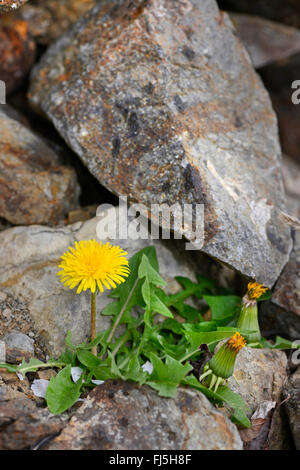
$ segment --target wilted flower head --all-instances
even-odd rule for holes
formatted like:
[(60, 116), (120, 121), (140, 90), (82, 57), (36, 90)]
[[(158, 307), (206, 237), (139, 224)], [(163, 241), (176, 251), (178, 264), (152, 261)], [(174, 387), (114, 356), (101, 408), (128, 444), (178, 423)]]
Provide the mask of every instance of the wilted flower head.
[(93, 294), (98, 287), (100, 292), (104, 292), (104, 286), (108, 289), (115, 288), (119, 284), (123, 283), (130, 272), (126, 255), (128, 254), (118, 246), (114, 246), (109, 243), (103, 244), (94, 240), (85, 241), (75, 242), (75, 248), (69, 247), (68, 251), (62, 256), (62, 263), (58, 266), (62, 269), (58, 273), (62, 283), (72, 289), (78, 285), (77, 294), (90, 289)]
[(249, 299), (254, 300), (258, 299), (261, 295), (265, 293), (268, 289), (262, 285), (256, 282), (251, 282), (249, 283), (248, 284), (248, 290), (247, 294), (249, 298)]
[(203, 381), (203, 385), (209, 386), (211, 390), (214, 386), (214, 390), (216, 393), (220, 384), (225, 385), (230, 376), (233, 374), (236, 357), (240, 350), (246, 345), (246, 340), (237, 332), (224, 343), (204, 368), (204, 373), (200, 377), (200, 381)]
[(256, 282), (249, 282), (247, 292), (244, 296), (242, 300), (242, 304), (240, 314), (237, 323), (237, 327), (243, 330), (253, 331), (247, 335), (247, 339), (248, 343), (256, 343), (260, 341), (261, 335), (258, 320), (258, 313), (257, 300), (269, 289)]
[(246, 341), (244, 337), (242, 336), (237, 332), (227, 341), (227, 347), (231, 349), (233, 351), (239, 352), (246, 344)]

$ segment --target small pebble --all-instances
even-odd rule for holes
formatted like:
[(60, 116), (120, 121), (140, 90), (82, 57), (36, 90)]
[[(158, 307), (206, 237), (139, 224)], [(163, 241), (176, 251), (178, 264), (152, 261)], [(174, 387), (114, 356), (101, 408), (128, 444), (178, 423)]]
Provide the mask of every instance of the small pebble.
[(0, 302), (4, 302), (7, 298), (7, 294), (1, 291), (0, 292)]

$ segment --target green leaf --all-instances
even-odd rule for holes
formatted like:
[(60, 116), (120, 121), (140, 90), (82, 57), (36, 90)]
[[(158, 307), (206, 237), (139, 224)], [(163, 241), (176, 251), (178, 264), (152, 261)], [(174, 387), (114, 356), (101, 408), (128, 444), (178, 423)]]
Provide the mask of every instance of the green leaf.
[(111, 360), (112, 359), (108, 358), (104, 360), (103, 360), (99, 366), (91, 370), (91, 375), (95, 377), (98, 380), (106, 380), (119, 378), (119, 375), (112, 373), (111, 366)]
[(183, 327), (186, 331), (198, 333), (203, 332), (216, 331), (217, 329), (217, 322), (213, 321), (206, 321), (208, 322), (192, 323), (186, 323), (182, 324)]
[(196, 354), (199, 354), (199, 346), (202, 344), (206, 344), (212, 348), (209, 349), (213, 349), (216, 344), (221, 340), (229, 338), (233, 334), (230, 332), (214, 331), (198, 333), (195, 332), (185, 331), (184, 334), (186, 338), (190, 345), (186, 350), (184, 354), (180, 359), (180, 363), (190, 358)]
[(188, 322), (194, 322), (198, 321), (199, 322), (203, 322), (205, 321), (200, 311), (199, 311), (195, 308), (187, 304), (181, 303), (177, 303), (175, 307), (181, 317), (185, 318)]
[(166, 300), (168, 306), (173, 306), (176, 308), (177, 304), (182, 304), (186, 299), (194, 295), (198, 298), (202, 298), (204, 293), (207, 288), (206, 283), (196, 283), (185, 277), (179, 276), (175, 277), (175, 279), (183, 288), (183, 290), (173, 295), (169, 295)]
[(219, 325), (225, 325), (234, 317), (237, 312), (239, 305), (241, 302), (241, 298), (237, 296), (231, 296), (233, 295), (225, 296), (216, 296), (204, 295), (203, 297), (209, 306), (212, 313), (212, 320), (217, 321)]
[(0, 368), (4, 368), (9, 372), (17, 372), (18, 370), (18, 366), (4, 363), (0, 363)]
[(127, 279), (126, 282), (118, 286), (114, 291), (111, 297), (120, 299), (107, 305), (102, 312), (103, 315), (111, 315), (117, 318), (117, 317), (123, 310), (122, 317), (119, 324), (126, 323), (130, 324), (134, 319), (130, 314), (134, 306), (144, 306), (145, 304), (141, 289), (144, 282), (143, 280), (139, 279), (138, 274), (139, 267), (143, 257), (143, 255), (146, 255), (149, 262), (154, 270), (158, 271), (158, 263), (155, 248), (152, 246), (146, 247), (137, 253), (129, 260), (130, 274)]
[(190, 344), (193, 349), (197, 349), (201, 344), (206, 344), (209, 346), (214, 344), (224, 339), (226, 339), (232, 336), (232, 332), (225, 331), (213, 331), (196, 333), (196, 332), (185, 331), (184, 333), (186, 338)]
[(150, 353), (150, 360), (153, 366), (153, 371), (150, 377), (150, 381), (145, 382), (150, 386), (156, 390), (157, 390), (160, 396), (169, 397), (175, 397), (177, 387), (181, 381), (192, 368), (190, 364), (183, 365), (179, 362), (169, 356), (166, 357), (165, 364), (156, 354)]
[(140, 364), (140, 362), (137, 356), (133, 355), (130, 359), (127, 366), (125, 371), (121, 370), (127, 380), (135, 381), (139, 383), (141, 385), (146, 382), (146, 381), (149, 376), (148, 372), (144, 372)]
[(243, 426), (247, 428), (251, 427), (251, 424), (246, 414), (246, 413), (251, 411), (249, 407), (246, 406), (242, 397), (238, 394), (234, 392), (228, 387), (220, 386), (216, 394), (221, 397), (234, 411), (233, 415), (231, 417), (232, 421)]
[(87, 367), (89, 369), (93, 369), (100, 365), (101, 364), (101, 360), (95, 356), (89, 351), (87, 350), (82, 349), (78, 351), (77, 352), (77, 357), (80, 363)]
[(149, 283), (153, 284), (158, 287), (159, 286), (163, 287), (166, 286), (166, 283), (159, 274), (158, 271), (158, 266), (156, 270), (150, 263), (147, 256), (143, 253), (142, 255), (142, 259), (138, 270), (138, 277), (141, 279), (145, 278), (147, 279)]
[(80, 395), (80, 391), (82, 383), (83, 377), (82, 375), (76, 384), (73, 382), (71, 376), (71, 364), (62, 369), (55, 377), (52, 377), (49, 383), (46, 394), (46, 398), (47, 404), (51, 413), (56, 414), (62, 413), (72, 406), (76, 402)]
[(296, 349), (300, 348), (300, 344), (298, 344), (294, 342), (276, 335), (276, 337), (275, 344), (272, 343), (268, 341), (264, 338), (261, 339), (260, 343), (262, 347), (272, 349), (278, 349), (283, 350), (288, 349), (286, 350), (292, 349)]
[(178, 322), (178, 321), (174, 319), (169, 318), (163, 322), (159, 325), (159, 329), (162, 330), (169, 330), (173, 332), (178, 335), (182, 334), (182, 324)]
[(231, 390), (227, 387), (221, 386), (218, 389), (217, 393), (211, 390), (204, 386), (196, 379), (194, 375), (190, 375), (182, 380), (182, 384), (187, 385), (200, 391), (205, 395), (211, 400), (217, 403), (222, 404), (224, 401), (231, 408), (233, 409), (233, 414), (231, 418), (235, 423), (243, 426), (244, 427), (249, 428), (251, 424), (246, 414), (250, 409), (246, 406), (242, 397)]
[(154, 312), (154, 313), (158, 313), (167, 317), (172, 318), (173, 318), (173, 314), (159, 298), (155, 293), (156, 292), (152, 291), (150, 297), (150, 310)]

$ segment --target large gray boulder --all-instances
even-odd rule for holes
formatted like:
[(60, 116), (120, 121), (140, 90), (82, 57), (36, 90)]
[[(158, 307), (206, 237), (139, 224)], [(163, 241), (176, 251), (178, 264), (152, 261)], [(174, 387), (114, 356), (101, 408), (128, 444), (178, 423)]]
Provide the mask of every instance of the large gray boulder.
[[(118, 195), (124, 195), (149, 207), (154, 203), (205, 204), (205, 239), (202, 251), (271, 288), (287, 261), (291, 247), (290, 230), (279, 217), (280, 210), (284, 208), (284, 192), (281, 175), (281, 158), (276, 119), (267, 93), (252, 67), (249, 57), (239, 40), (227, 15), (219, 11), (215, 0), (155, 0), (128, 2), (124, 0), (102, 0), (48, 50), (32, 74), (29, 97), (33, 107), (42, 110), (54, 124), (61, 135), (103, 185)], [(184, 235), (193, 240), (191, 217)]]
[(189, 389), (179, 389), (175, 399), (160, 398), (156, 392), (147, 386), (140, 387), (136, 384), (118, 381), (109, 381), (95, 388), (89, 395), (83, 404), (59, 436), (53, 439), (47, 448), (51, 450), (195, 450), (242, 450), (242, 442), (236, 427), (233, 423), (213, 406), (202, 393)]
[(63, 221), (70, 210), (77, 208), (79, 199), (80, 189), (74, 169), (64, 165), (56, 152), (46, 144), (43, 140), (19, 120), (23, 119), (11, 108), (0, 105), (0, 217), (14, 225), (45, 224), (54, 225)]

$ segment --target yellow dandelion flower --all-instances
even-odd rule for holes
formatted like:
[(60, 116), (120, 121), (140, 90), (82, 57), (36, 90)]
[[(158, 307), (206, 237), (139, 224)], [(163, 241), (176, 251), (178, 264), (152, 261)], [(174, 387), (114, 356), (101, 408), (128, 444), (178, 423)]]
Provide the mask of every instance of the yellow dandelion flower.
[(62, 269), (57, 273), (62, 283), (72, 289), (77, 286), (77, 294), (90, 289), (92, 293), (96, 293), (97, 287), (102, 294), (105, 287), (108, 289), (114, 288), (125, 281), (130, 271), (126, 257), (127, 253), (118, 246), (114, 246), (109, 243), (104, 244), (95, 240), (75, 242), (75, 248), (69, 247), (68, 251), (61, 257), (62, 262), (58, 267)]
[(242, 336), (237, 332), (227, 341), (227, 347), (228, 347), (232, 350), (238, 352), (246, 345), (246, 341), (244, 337)]
[(250, 282), (248, 285), (248, 297), (252, 300), (258, 299), (261, 295), (265, 293), (268, 289), (262, 285), (256, 282)]

